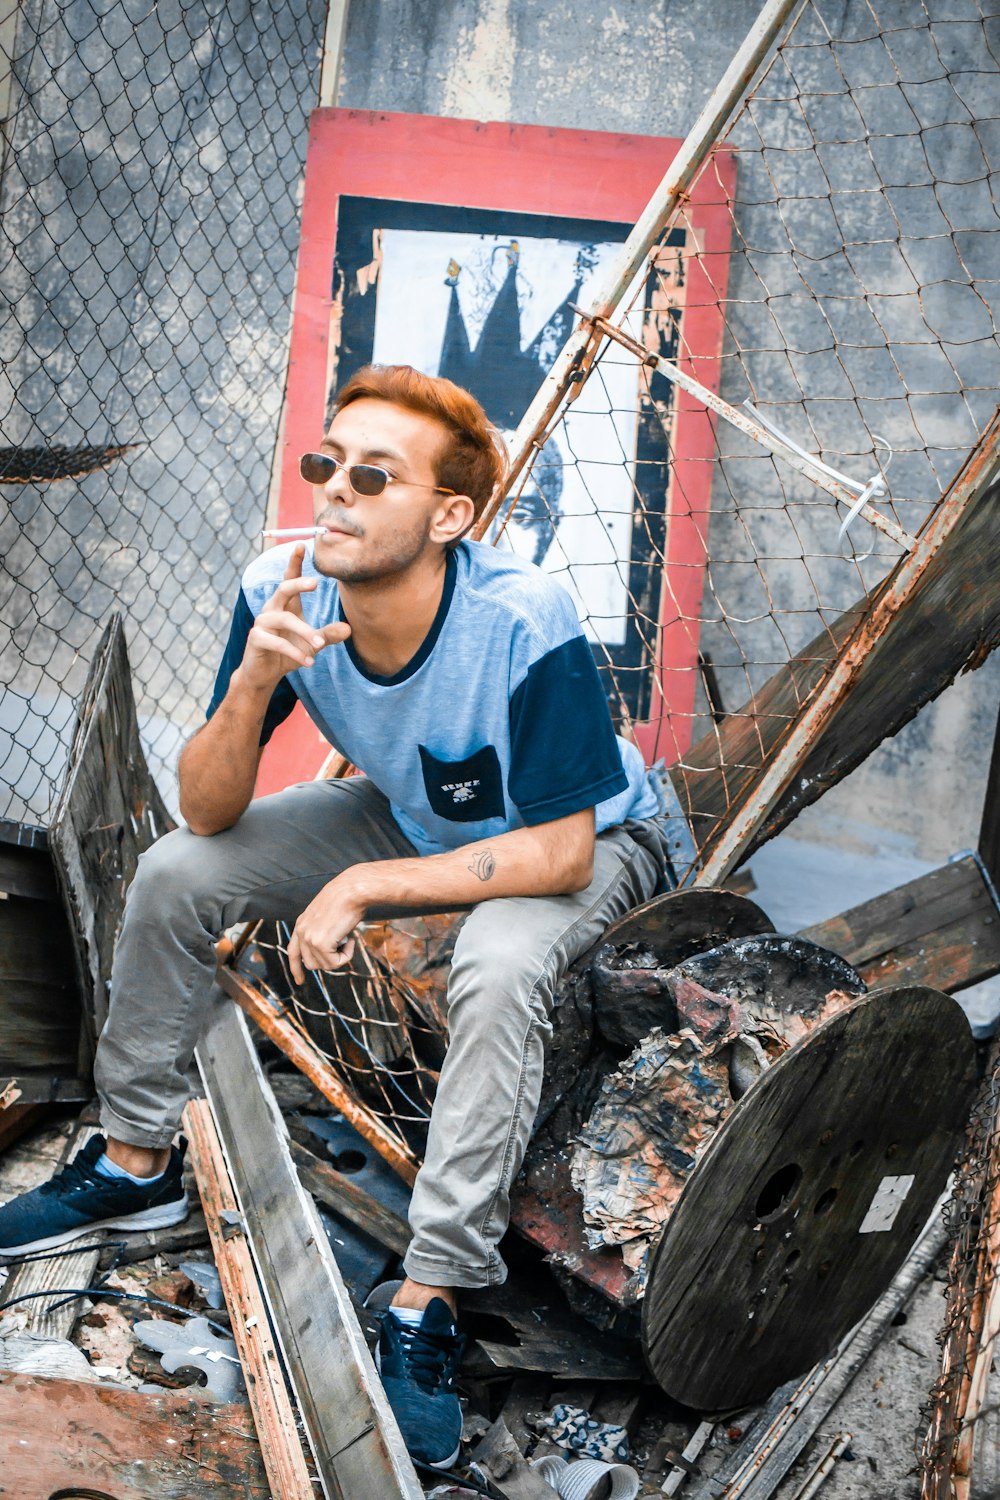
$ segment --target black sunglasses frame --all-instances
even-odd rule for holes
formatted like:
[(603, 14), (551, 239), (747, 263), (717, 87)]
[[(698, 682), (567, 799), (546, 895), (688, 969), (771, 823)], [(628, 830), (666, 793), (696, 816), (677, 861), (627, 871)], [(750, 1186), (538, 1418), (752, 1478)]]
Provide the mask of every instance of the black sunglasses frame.
[[(346, 465), (331, 455), (313, 452), (301, 456), (299, 463), (300, 476), (308, 483), (314, 485), (325, 485), (339, 469), (345, 471), (351, 488), (356, 494), (368, 498), (381, 495), (390, 483), (404, 484), (414, 488), (424, 488), (447, 494), (456, 494), (454, 490), (439, 486), (426, 485), (398, 479), (380, 466), (365, 464)], [(376, 488), (364, 488), (365, 476), (370, 476), (378, 482)], [(314, 477), (317, 464), (321, 477)], [(360, 484), (356, 476), (362, 476)]]

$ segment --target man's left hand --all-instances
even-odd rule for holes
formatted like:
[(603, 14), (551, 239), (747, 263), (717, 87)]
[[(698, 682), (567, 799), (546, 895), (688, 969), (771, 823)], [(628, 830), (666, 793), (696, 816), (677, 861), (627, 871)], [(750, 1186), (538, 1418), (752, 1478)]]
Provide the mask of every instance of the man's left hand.
[(329, 882), (303, 911), (296, 922), (287, 950), (292, 976), (297, 984), (304, 983), (306, 970), (332, 971), (346, 967), (351, 962), (355, 946), (354, 931), (365, 916), (365, 908), (348, 871)]

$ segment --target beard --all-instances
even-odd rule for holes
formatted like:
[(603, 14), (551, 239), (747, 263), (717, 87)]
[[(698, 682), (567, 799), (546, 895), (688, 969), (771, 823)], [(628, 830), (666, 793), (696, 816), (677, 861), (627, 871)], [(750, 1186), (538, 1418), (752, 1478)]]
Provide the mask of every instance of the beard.
[(430, 519), (416, 514), (405, 528), (397, 527), (383, 536), (373, 539), (350, 518), (334, 512), (324, 512), (318, 520), (317, 525), (330, 523), (343, 528), (363, 545), (355, 546), (349, 544), (345, 555), (331, 555), (322, 537), (318, 537), (314, 549), (314, 565), (319, 573), (345, 583), (354, 584), (376, 583), (396, 578), (410, 568), (422, 557), (428, 546)]

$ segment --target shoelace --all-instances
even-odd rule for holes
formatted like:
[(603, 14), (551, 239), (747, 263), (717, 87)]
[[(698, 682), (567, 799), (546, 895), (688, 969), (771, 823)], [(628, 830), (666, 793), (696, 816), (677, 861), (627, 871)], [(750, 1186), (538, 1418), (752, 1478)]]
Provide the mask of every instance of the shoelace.
[(410, 1327), (393, 1318), (393, 1328), (407, 1375), (420, 1387), (431, 1394), (447, 1381), (461, 1356), (465, 1338), (455, 1334), (437, 1334), (420, 1328)]
[(42, 1192), (67, 1191), (75, 1192), (99, 1184), (103, 1181), (111, 1181), (96, 1170), (96, 1163), (84, 1160), (78, 1155), (46, 1183), (42, 1185)]

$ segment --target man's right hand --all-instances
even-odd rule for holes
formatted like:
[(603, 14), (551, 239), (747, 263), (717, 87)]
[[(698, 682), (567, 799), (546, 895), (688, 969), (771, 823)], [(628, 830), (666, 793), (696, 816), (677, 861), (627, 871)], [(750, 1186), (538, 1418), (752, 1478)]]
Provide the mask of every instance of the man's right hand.
[(299, 543), (293, 549), (281, 583), (255, 620), (247, 638), (241, 670), (248, 687), (272, 691), (284, 676), (295, 670), (312, 666), (319, 651), (330, 645), (344, 641), (352, 632), (347, 622), (335, 622), (318, 629), (308, 624), (304, 618), (300, 596), (317, 588), (317, 579), (301, 576), (305, 547)]

